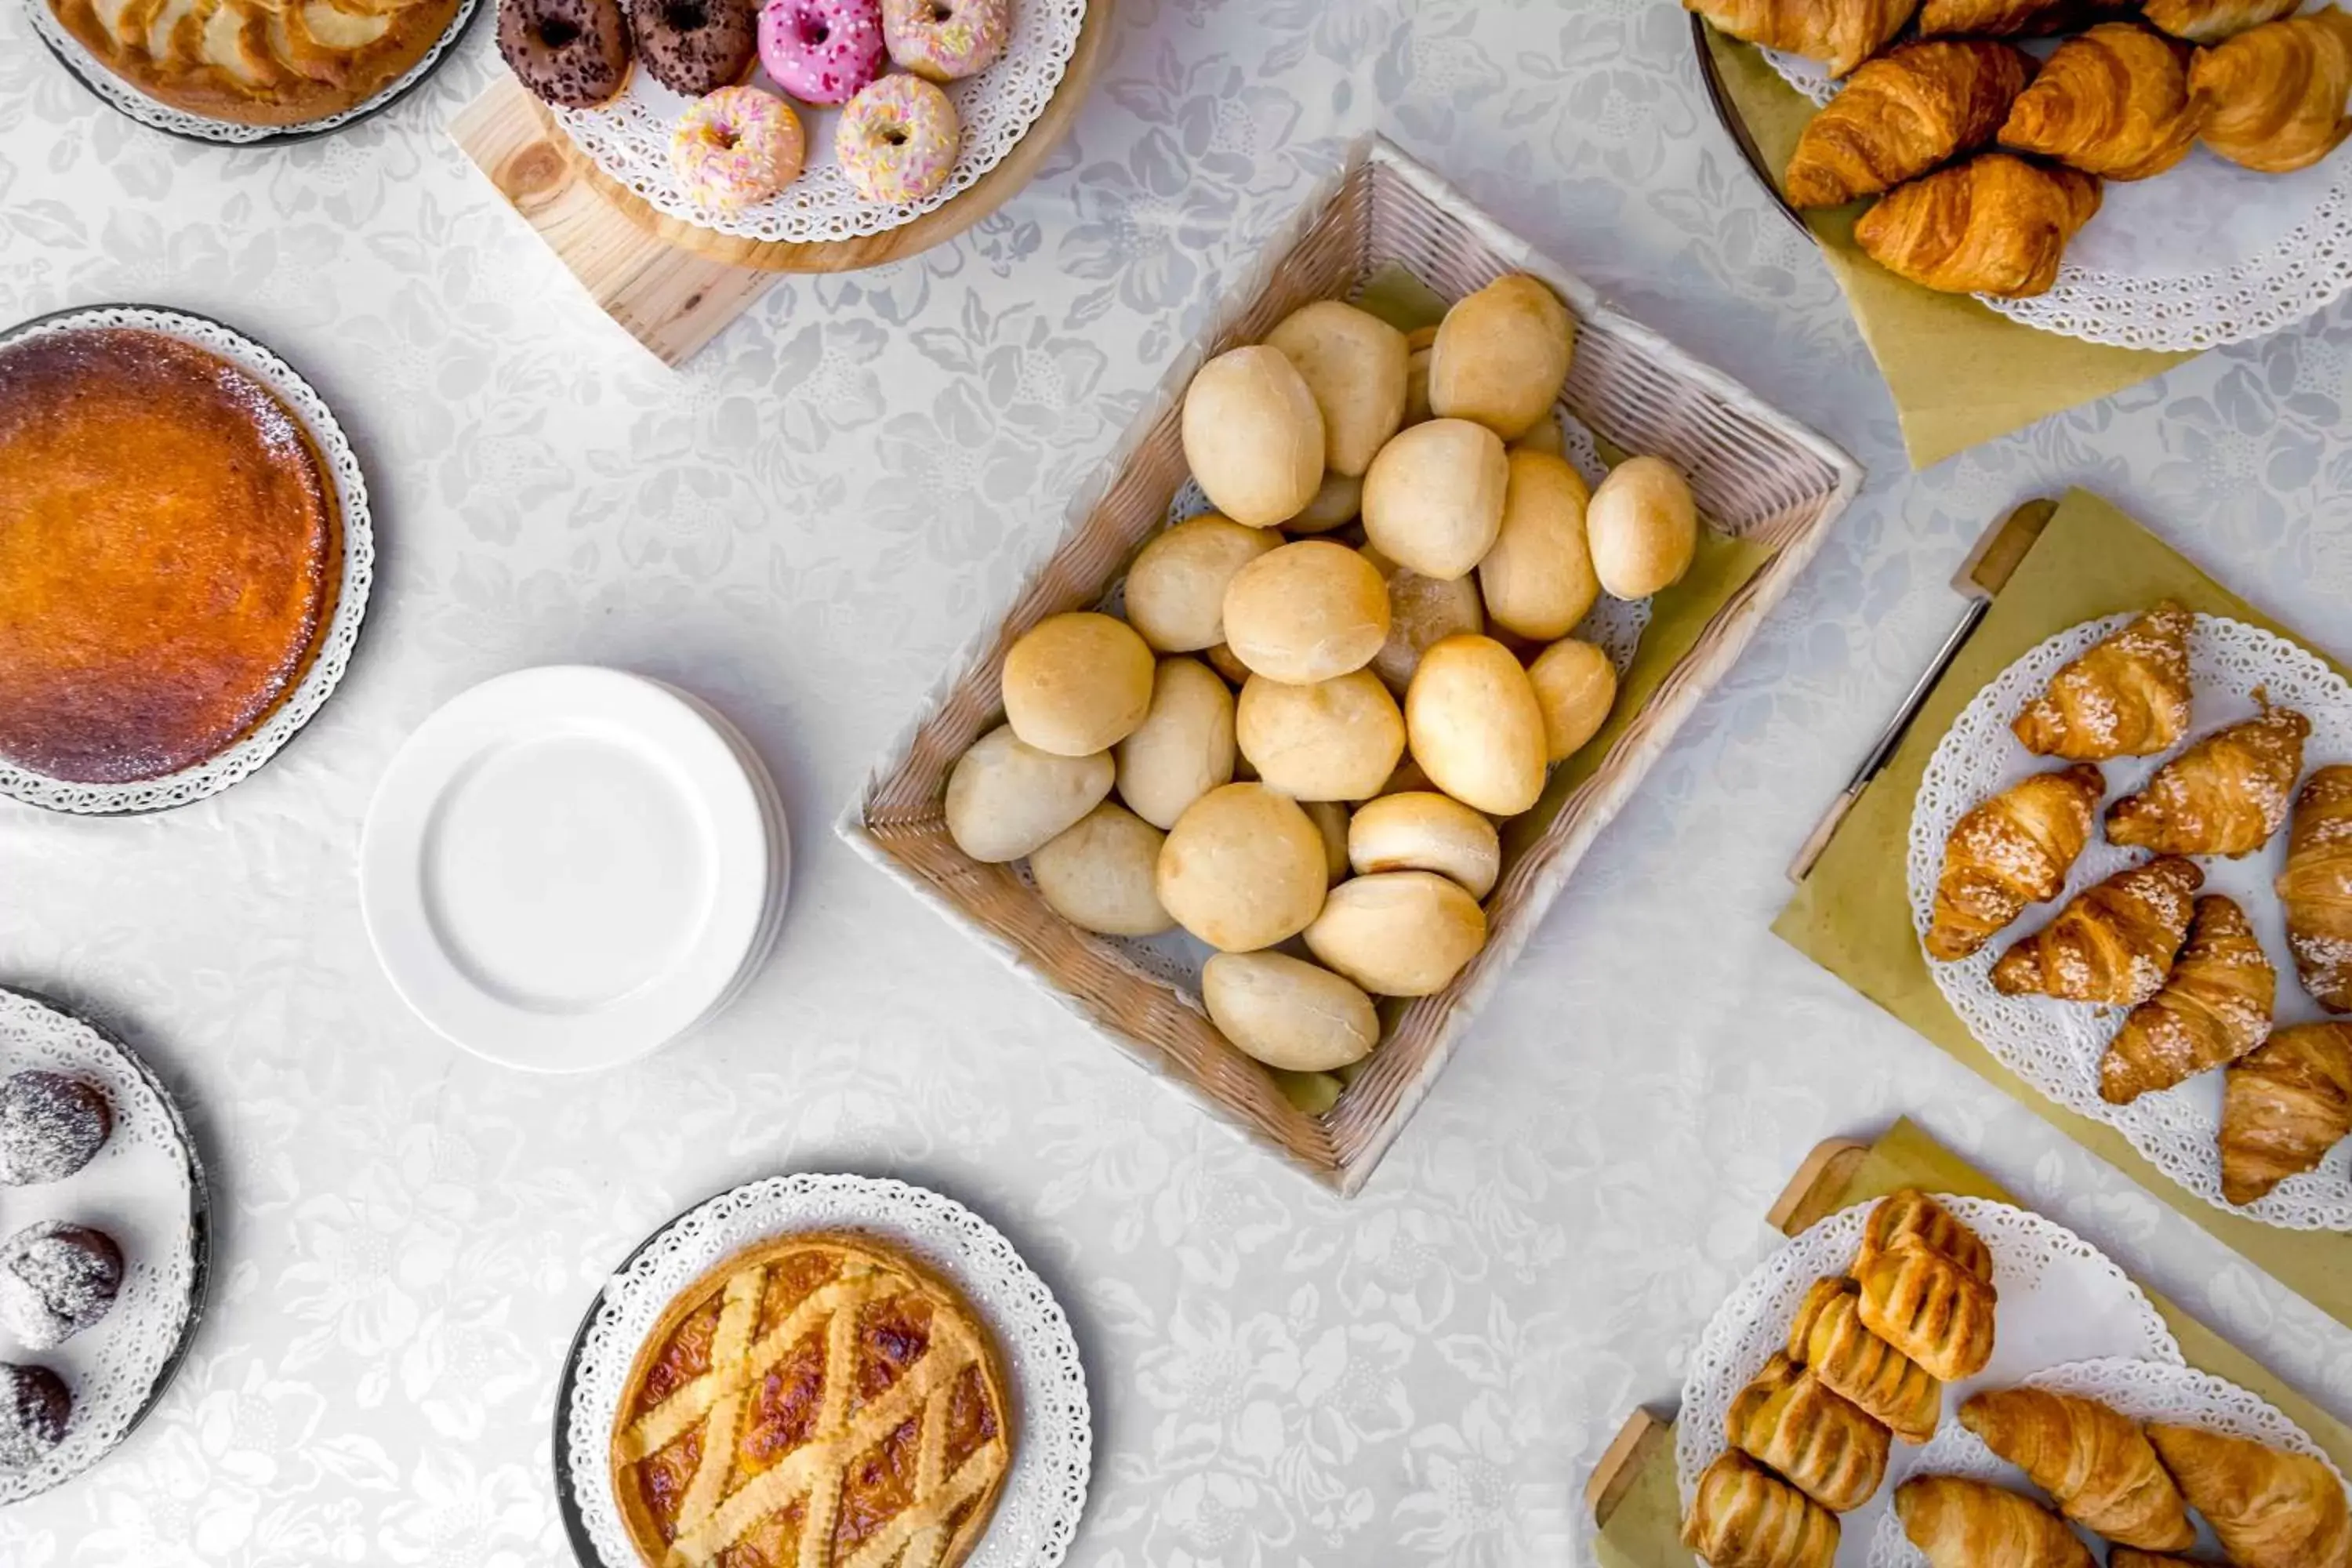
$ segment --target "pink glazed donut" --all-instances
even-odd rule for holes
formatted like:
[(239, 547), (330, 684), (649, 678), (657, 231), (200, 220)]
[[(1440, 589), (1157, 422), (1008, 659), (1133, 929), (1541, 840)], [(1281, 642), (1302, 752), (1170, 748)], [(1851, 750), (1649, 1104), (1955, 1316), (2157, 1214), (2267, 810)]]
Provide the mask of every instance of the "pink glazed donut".
[(888, 54), (898, 66), (932, 80), (943, 82), (968, 78), (984, 70), (1001, 56), (1009, 37), (1011, 0), (882, 0), (882, 24)]
[(953, 106), (941, 88), (919, 77), (892, 74), (861, 89), (845, 111), (835, 132), (835, 151), (845, 179), (861, 198), (877, 203), (914, 203), (933, 195), (946, 183), (960, 150), (961, 126)]
[(771, 0), (761, 12), (758, 26), (758, 53), (770, 76), (790, 95), (812, 105), (843, 105), (882, 73), (887, 58), (877, 0)]

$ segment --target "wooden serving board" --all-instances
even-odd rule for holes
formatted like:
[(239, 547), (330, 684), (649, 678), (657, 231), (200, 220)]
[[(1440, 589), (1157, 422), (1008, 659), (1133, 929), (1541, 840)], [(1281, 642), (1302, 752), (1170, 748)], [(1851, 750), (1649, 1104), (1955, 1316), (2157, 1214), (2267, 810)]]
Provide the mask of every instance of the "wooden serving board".
[(603, 310), (664, 363), (676, 366), (698, 350), (783, 274), (856, 270), (904, 259), (953, 237), (986, 216), (1029, 183), (1076, 120), (1112, 31), (1117, 0), (1089, 0), (1079, 38), (1055, 94), (1027, 133), (998, 164), (966, 191), (912, 222), (880, 234), (845, 240), (796, 244), (749, 240), (705, 229), (662, 214), (599, 169), (563, 132), (545, 106), (503, 70), (448, 126), (452, 138), (505, 199), (551, 247)]
[[(1588, 1479), (1583, 1497), (1599, 1532), (1597, 1552), (1605, 1568), (1690, 1568), (1698, 1561), (1679, 1541), (1680, 1507), (1674, 1466), (1673, 1415), (1644, 1406), (1631, 1413)], [(1792, 1237), (1836, 1211), (1906, 1185), (2011, 1202), (2006, 1193), (1906, 1120), (1869, 1143), (1840, 1137), (1815, 1147), (1767, 1215), (1773, 1228)], [(2178, 1338), (2187, 1363), (2259, 1394), (2297, 1423), (2344, 1468), (2352, 1468), (2352, 1431), (2174, 1304), (2151, 1291), (2148, 1298)]]

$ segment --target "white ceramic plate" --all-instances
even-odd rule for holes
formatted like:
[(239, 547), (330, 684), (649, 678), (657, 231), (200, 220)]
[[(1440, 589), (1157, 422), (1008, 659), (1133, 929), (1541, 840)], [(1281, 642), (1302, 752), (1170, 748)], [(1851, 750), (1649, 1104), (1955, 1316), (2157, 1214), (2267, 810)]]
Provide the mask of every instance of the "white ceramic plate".
[(762, 771), (689, 700), (657, 682), (593, 667), (547, 667), (495, 679), (457, 697), (427, 720), (395, 755), (372, 805), (361, 848), (362, 905), (373, 944), (396, 990), (430, 1026), (457, 1045), (503, 1065), (546, 1071), (592, 1070), (647, 1054), (695, 1026), (730, 996), (759, 954), (779, 888)]

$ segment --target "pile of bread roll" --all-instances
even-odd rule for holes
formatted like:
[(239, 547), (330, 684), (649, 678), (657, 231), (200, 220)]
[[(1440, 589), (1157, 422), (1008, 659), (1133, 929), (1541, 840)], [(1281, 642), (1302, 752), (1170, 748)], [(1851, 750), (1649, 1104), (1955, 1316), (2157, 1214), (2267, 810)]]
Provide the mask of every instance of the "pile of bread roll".
[[(1601, 648), (1570, 637), (1602, 594), (1639, 600), (1679, 580), (1693, 561), (1699, 521), (1685, 478), (1652, 457), (1622, 461), (1593, 489), (1565, 458), (1553, 410), (1573, 354), (1574, 320), (1544, 283), (1513, 274), (1458, 301), (1437, 327), (1409, 335), (1351, 304), (1321, 300), (1292, 313), (1260, 344), (1232, 350), (1202, 365), (1186, 393), (1181, 426), (1187, 462), (1214, 510), (1155, 535), (1129, 567), (1121, 617), (1084, 611), (1046, 617), (1007, 650), (1002, 679), (1006, 722), (974, 743), (950, 773), (944, 807), (950, 836), (977, 861), (1026, 860), (1040, 895), (1067, 921), (1101, 934), (1141, 938), (1180, 926), (1214, 949), (1202, 973), (1206, 1009), (1228, 1040), (1277, 1072), (1295, 1104), (1319, 1112), (1381, 1037), (1374, 996), (1417, 997), (1444, 990), (1486, 941), (1486, 899), (1503, 869), (1496, 824), (1536, 805), (1550, 766), (1585, 745), (1608, 718), (1618, 677)], [(1298, 937), (1310, 958), (1276, 950)]]

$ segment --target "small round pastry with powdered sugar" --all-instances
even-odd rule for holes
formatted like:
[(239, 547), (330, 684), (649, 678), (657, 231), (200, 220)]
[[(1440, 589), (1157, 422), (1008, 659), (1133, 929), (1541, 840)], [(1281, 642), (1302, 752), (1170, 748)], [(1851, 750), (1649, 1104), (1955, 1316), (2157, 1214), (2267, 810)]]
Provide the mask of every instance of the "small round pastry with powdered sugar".
[(72, 1407), (71, 1397), (63, 1381), (49, 1369), (36, 1365), (0, 1363), (0, 1472), (21, 1472), (33, 1468), (57, 1448), (65, 1436)]
[(47, 1220), (19, 1231), (0, 1247), (0, 1329), (31, 1351), (51, 1350), (99, 1321), (113, 1305), (124, 1279), (122, 1252), (111, 1237), (96, 1228)]
[(66, 1075), (42, 1070), (25, 1070), (0, 1082), (0, 1184), (24, 1185), (59, 1181), (79, 1172), (96, 1155), (112, 1130), (108, 1100), (96, 1086)]

